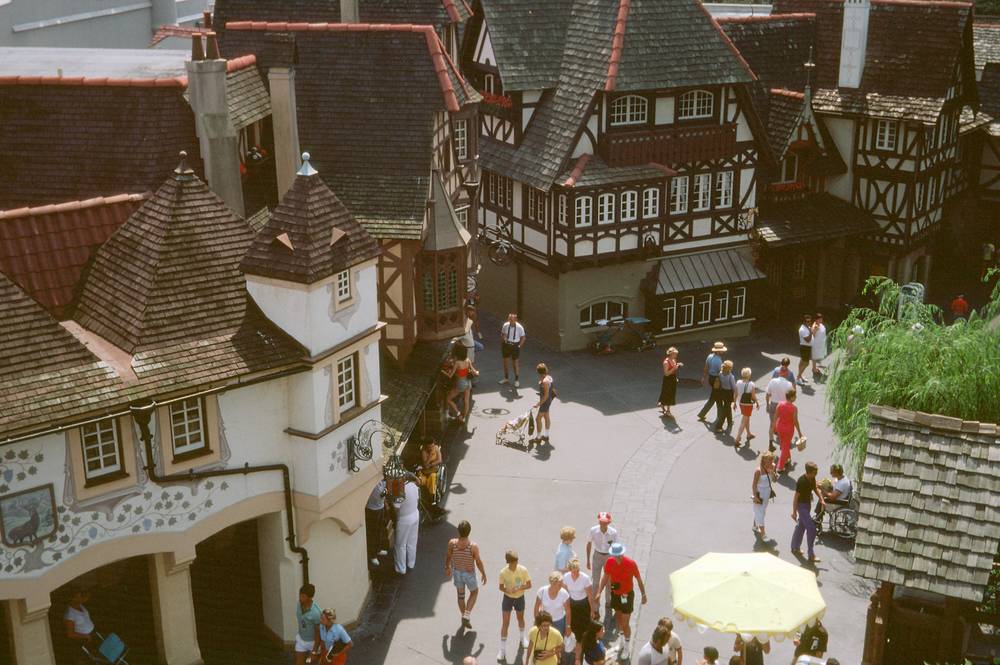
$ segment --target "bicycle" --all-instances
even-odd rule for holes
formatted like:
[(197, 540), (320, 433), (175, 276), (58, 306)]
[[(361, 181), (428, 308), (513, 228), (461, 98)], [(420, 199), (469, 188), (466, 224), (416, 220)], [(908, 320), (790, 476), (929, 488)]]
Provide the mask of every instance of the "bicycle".
[(501, 266), (508, 265), (513, 259), (513, 247), (511, 242), (505, 238), (499, 237), (499, 232), (493, 230), (493, 234), (497, 237), (492, 237), (488, 234), (486, 229), (480, 231), (476, 238), (478, 242), (486, 247), (489, 260), (496, 265)]

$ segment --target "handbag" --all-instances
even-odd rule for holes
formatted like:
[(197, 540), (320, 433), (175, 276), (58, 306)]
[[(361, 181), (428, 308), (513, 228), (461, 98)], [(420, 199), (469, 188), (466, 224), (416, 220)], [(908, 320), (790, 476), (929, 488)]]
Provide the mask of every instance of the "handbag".
[(796, 449), (800, 452), (804, 451), (807, 446), (807, 441), (806, 437), (802, 436), (803, 437), (799, 437), (796, 443)]
[(771, 478), (770, 473), (767, 473), (767, 478), (770, 490), (770, 495), (769, 500), (772, 501), (774, 500), (776, 495)]

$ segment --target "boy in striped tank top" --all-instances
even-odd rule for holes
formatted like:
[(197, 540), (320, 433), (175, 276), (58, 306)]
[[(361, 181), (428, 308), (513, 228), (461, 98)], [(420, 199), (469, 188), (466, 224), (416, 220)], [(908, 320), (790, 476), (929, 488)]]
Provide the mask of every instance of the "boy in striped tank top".
[[(457, 591), (457, 603), (462, 616), (462, 625), (467, 631), (472, 629), (470, 617), (478, 596), (478, 584), (475, 574), (475, 568), (479, 570), (481, 577), (482, 584), (486, 585), (487, 579), (483, 563), (480, 557), (478, 545), (470, 540), (471, 526), (468, 521), (463, 520), (458, 525), (458, 538), (454, 538), (449, 541), (445, 561), (445, 575), (453, 580)], [(467, 588), (470, 594), (466, 600), (466, 592)]]

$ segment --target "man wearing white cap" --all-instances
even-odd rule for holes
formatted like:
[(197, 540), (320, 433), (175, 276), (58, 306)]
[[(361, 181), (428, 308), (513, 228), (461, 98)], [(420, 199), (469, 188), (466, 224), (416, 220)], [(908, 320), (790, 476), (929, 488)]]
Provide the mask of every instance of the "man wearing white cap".
[(647, 597), (643, 582), (636, 562), (630, 558), (625, 556), (626, 549), (623, 543), (616, 542), (611, 545), (609, 551), (610, 557), (605, 564), (603, 577), (597, 595), (601, 594), (606, 585), (610, 587), (612, 596), (611, 608), (615, 613), (616, 624), (619, 632), (624, 638), (623, 652), (627, 657), (630, 652), (630, 639), (631, 635), (630, 618), (634, 608), (634, 597), (633, 580), (637, 583), (641, 594), (641, 604), (646, 604)]
[[(591, 527), (586, 549), (587, 569), (592, 571), (592, 577), (594, 589), (600, 588), (604, 567), (609, 555), (609, 549), (611, 544), (619, 540), (618, 530), (611, 526), (612, 517), (610, 512), (601, 512), (597, 514), (598, 524)], [(610, 590), (605, 596), (605, 605), (610, 607)]]

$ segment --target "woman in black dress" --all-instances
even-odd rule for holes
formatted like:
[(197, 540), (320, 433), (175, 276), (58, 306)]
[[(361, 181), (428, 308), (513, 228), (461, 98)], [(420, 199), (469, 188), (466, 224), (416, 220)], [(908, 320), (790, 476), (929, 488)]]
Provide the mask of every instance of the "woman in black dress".
[(674, 417), (669, 408), (676, 404), (676, 394), (678, 378), (677, 373), (679, 369), (684, 364), (677, 361), (678, 351), (675, 347), (671, 347), (666, 350), (666, 355), (663, 361), (663, 376), (658, 405), (661, 411), (661, 415), (667, 417)]

